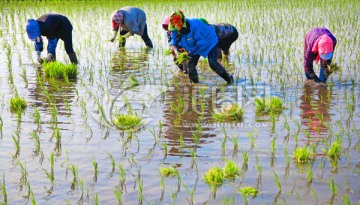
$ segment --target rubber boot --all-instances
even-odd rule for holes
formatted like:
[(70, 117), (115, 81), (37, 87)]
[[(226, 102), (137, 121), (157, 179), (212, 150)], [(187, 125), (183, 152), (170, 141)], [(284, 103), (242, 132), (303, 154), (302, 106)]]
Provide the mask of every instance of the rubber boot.
[(77, 56), (75, 52), (74, 53), (68, 54), (69, 58), (71, 63), (76, 64), (78, 64)]

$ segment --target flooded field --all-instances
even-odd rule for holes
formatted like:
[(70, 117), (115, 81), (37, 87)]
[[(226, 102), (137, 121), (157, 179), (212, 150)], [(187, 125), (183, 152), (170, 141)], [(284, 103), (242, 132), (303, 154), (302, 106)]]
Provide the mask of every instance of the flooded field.
[[(360, 204), (360, 75), (359, 17), (360, 5), (357, 0), (331, 1), (255, 1), (90, 1), (68, 2), (59, 1), (33, 2), (2, 2), (0, 8), (0, 97), (0, 204)], [(179, 9), (188, 17), (203, 17), (210, 23), (230, 22), (238, 29), (239, 37), (230, 49), (229, 61), (221, 62), (236, 79), (235, 85), (229, 86), (208, 67), (207, 59), (201, 58), (197, 67), (201, 84), (190, 84), (187, 74), (182, 73), (173, 62), (171, 57), (163, 54), (168, 48), (166, 33), (161, 26), (164, 17)], [(35, 65), (36, 58), (33, 43), (27, 37), (25, 29), (27, 18), (37, 18), (46, 13), (58, 13), (67, 16), (73, 24), (73, 42), (79, 61), (77, 78), (68, 82), (45, 77), (42, 68)], [(304, 34), (313, 27), (327, 27), (338, 40), (333, 59), (342, 69), (331, 75), (325, 87), (306, 83), (303, 71)], [(126, 5), (136, 6), (146, 11), (149, 35), (154, 45), (154, 49), (148, 50), (139, 36), (129, 37), (125, 49), (120, 50), (117, 42), (112, 43), (108, 41), (112, 34), (110, 14)], [(257, 114), (255, 99), (276, 96), (282, 100), (284, 109), (276, 114)], [(244, 109), (243, 119), (218, 121), (214, 116), (235, 103)], [(121, 113), (135, 114), (141, 118), (141, 125), (124, 128), (113, 123), (116, 116)], [(235, 165), (233, 177), (227, 174), (223, 180), (215, 184), (208, 184), (205, 179), (217, 168), (226, 172), (232, 161)], [(24, 98), (28, 106), (21, 112), (14, 112), (10, 107), (10, 99), (16, 96)], [(57, 60), (64, 63), (70, 63), (62, 41), (58, 41)], [(251, 196), (245, 190), (250, 187), (258, 192)], [(318, 66), (314, 66), (315, 72), (319, 72)], [(303, 160), (297, 157), (303, 153)]]

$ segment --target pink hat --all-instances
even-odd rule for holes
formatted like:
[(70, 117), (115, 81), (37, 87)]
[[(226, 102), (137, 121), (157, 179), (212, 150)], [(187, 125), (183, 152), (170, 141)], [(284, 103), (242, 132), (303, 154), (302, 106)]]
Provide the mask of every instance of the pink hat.
[(320, 37), (318, 43), (318, 50), (321, 58), (325, 60), (327, 60), (331, 58), (332, 57), (333, 49), (333, 42), (331, 38), (327, 35), (325, 34), (321, 36)]
[(163, 21), (162, 25), (164, 25), (168, 26), (170, 21), (170, 17), (169, 16), (165, 17), (165, 19)]

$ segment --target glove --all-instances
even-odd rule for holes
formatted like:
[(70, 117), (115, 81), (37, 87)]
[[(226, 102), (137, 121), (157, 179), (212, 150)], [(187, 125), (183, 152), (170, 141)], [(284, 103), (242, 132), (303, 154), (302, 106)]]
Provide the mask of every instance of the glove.
[(41, 52), (39, 51), (35, 52), (37, 53), (37, 61), (40, 65), (41, 63), (42, 65), (43, 61), (41, 58)]
[(46, 60), (47, 62), (54, 61), (54, 55), (52, 53), (48, 53)]

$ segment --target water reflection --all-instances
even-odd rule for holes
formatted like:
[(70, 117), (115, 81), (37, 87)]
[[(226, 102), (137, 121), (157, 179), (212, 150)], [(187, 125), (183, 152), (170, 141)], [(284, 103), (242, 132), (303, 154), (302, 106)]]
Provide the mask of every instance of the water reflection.
[(44, 76), (40, 68), (36, 72), (37, 74), (36, 79), (29, 83), (29, 97), (34, 101), (36, 106), (42, 109), (39, 110), (48, 110), (50, 113), (54, 104), (57, 109), (57, 113), (61, 115), (69, 115), (71, 112), (70, 108), (70, 104), (74, 101), (76, 87), (76, 79), (69, 80), (69, 82), (65, 82), (64, 80), (52, 79)]
[(308, 131), (311, 137), (318, 136), (327, 132), (328, 130), (325, 123), (330, 121), (330, 116), (329, 112), (330, 108), (330, 99), (331, 93), (326, 86), (321, 86), (317, 87), (310, 85), (304, 85), (302, 97), (301, 95), (300, 100), (301, 100), (300, 107), (302, 111), (301, 114), (302, 121), (301, 119), (301, 124), (307, 127), (307, 131)]

